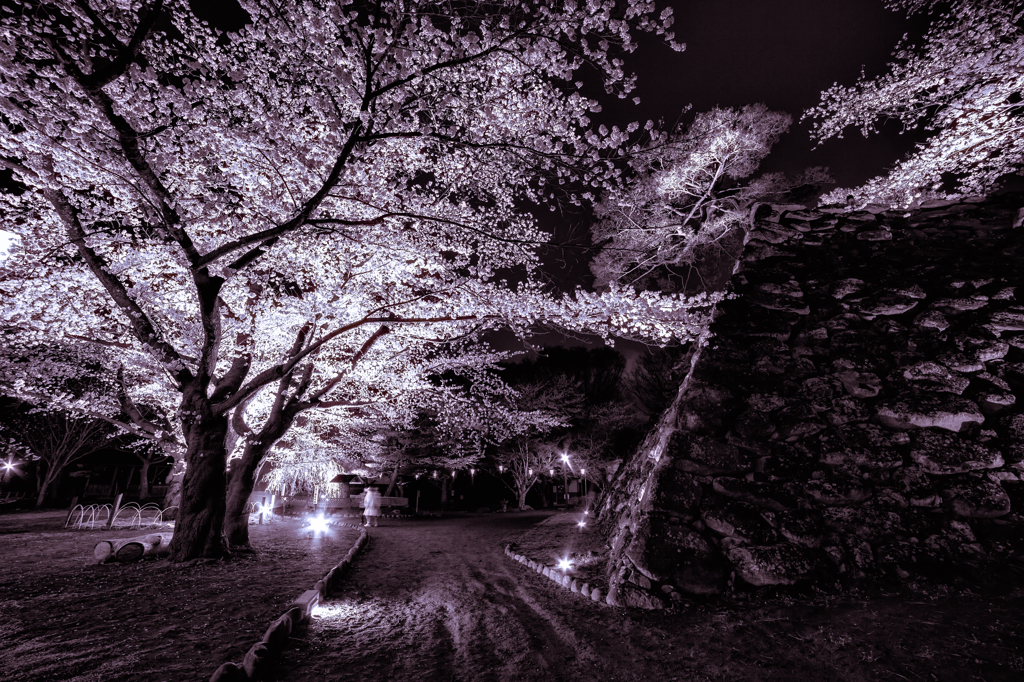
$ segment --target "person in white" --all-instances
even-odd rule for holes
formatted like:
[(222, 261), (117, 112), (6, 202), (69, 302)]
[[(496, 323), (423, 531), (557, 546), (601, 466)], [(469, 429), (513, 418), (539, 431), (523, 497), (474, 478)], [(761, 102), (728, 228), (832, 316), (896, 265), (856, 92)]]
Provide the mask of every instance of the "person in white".
[(364, 526), (372, 526), (377, 527), (378, 524), (377, 519), (381, 512), (381, 505), (382, 497), (376, 487), (371, 487), (366, 490), (364, 498), (364, 510), (363, 514), (364, 520)]

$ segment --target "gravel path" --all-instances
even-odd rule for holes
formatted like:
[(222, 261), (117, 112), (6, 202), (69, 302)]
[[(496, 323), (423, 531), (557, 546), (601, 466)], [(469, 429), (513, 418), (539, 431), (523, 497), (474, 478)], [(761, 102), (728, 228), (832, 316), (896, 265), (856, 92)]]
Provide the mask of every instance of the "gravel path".
[(341, 598), (328, 602), (302, 642), (287, 651), (280, 666), (281, 680), (376, 680), (397, 679), (446, 680), (575, 679), (581, 662), (589, 656), (588, 648), (577, 635), (573, 621), (611, 613), (572, 594), (562, 595), (544, 579), (527, 571), (503, 556), (504, 542), (551, 515), (548, 512), (409, 521), (384, 520), (381, 527), (370, 530), (370, 545), (356, 561)]
[(692, 604), (675, 613), (631, 611), (595, 604), (504, 557), (503, 545), (550, 516), (550, 511), (407, 521), (383, 519), (381, 528), (370, 528), (370, 544), (356, 559), (340, 593), (283, 655), (274, 678), (291, 682), (413, 680), (435, 681), (584, 680), (652, 682), (728, 680), (822, 680), (860, 682), (903, 679), (948, 682), (1024, 680), (1024, 629), (1021, 590), (996, 598), (975, 595), (934, 597), (926, 602), (888, 596), (860, 599), (819, 597), (799, 602)]

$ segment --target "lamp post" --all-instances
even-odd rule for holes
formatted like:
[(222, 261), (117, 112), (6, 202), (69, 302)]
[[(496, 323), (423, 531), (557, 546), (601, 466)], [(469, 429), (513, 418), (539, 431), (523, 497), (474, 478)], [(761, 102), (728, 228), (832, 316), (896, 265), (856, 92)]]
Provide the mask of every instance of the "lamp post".
[(567, 484), (567, 474), (566, 467), (569, 466), (569, 457), (568, 453), (563, 453), (561, 456), (563, 472), (563, 489), (567, 511), (569, 506), (569, 494)]

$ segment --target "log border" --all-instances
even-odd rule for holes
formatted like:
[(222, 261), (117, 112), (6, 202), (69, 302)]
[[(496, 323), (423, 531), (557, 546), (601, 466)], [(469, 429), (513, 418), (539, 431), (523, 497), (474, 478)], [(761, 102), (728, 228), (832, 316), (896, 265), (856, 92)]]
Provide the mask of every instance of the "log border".
[(518, 553), (509, 544), (504, 547), (505, 556), (546, 577), (558, 586), (580, 595), (602, 605), (617, 606), (608, 600), (600, 588), (591, 586), (561, 571), (556, 566), (550, 566)]
[[(286, 612), (272, 622), (261, 640), (253, 645), (245, 655), (241, 664), (229, 661), (218, 667), (211, 677), (209, 682), (249, 682), (263, 679), (268, 671), (272, 659), (277, 657), (283, 651), (292, 635), (309, 618), (302, 599), (305, 592), (290, 604)], [(364, 526), (343, 521), (327, 519), (328, 525), (335, 527), (346, 527), (360, 530), (359, 536), (344, 558), (315, 584), (311, 590), (318, 592), (321, 599), (325, 598), (339, 586), (342, 578), (347, 574), (356, 555), (367, 544), (369, 537)]]

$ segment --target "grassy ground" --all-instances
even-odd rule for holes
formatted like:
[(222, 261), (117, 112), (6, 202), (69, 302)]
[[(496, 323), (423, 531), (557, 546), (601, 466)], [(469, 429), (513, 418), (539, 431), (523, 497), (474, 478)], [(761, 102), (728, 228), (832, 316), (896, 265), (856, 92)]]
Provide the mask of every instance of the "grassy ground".
[(325, 537), (313, 539), (301, 531), (302, 521), (287, 519), (249, 527), (255, 555), (179, 566), (165, 560), (98, 565), (92, 559), (92, 549), (99, 540), (145, 534), (137, 531), (63, 531), (65, 511), (19, 513), (0, 515), (0, 677), (6, 682), (85, 682), (174, 681), (207, 679), (220, 664), (228, 660), (238, 661), (286, 606), (340, 560), (358, 536), (358, 530), (334, 529)]
[[(605, 590), (607, 586), (605, 571), (608, 550), (604, 536), (593, 527), (592, 518), (579, 512), (558, 513), (515, 539), (513, 549), (518, 553), (549, 565), (558, 565), (559, 560), (570, 559), (571, 567), (568, 573), (581, 581)], [(582, 527), (578, 525), (581, 521), (588, 525)]]

